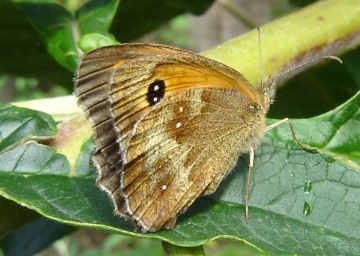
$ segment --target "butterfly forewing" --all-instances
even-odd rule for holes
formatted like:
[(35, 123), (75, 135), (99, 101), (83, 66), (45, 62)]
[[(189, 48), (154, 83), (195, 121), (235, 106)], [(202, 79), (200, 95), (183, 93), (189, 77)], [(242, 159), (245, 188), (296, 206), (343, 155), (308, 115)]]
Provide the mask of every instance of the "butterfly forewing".
[(258, 145), (259, 141), (263, 134), (264, 116), (268, 107), (263, 92), (251, 86), (241, 74), (224, 65), (187, 51), (160, 45), (127, 44), (117, 46), (105, 47), (85, 55), (82, 60), (76, 81), (75, 93), (94, 124), (95, 139), (98, 150), (93, 157), (100, 174), (98, 181), (99, 186), (109, 193), (115, 205), (116, 212), (130, 219), (143, 232), (171, 229), (175, 225), (177, 216), (189, 207), (197, 197), (214, 192), (218, 185), (234, 166), (239, 155)]

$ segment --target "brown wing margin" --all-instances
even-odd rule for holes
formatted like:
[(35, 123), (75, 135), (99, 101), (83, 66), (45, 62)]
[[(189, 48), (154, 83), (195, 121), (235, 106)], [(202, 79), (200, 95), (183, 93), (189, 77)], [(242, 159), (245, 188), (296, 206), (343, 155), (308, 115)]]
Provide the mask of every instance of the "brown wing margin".
[(84, 55), (81, 60), (76, 76), (75, 81), (74, 93), (78, 100), (78, 104), (82, 107), (88, 117), (92, 122), (95, 142), (98, 149), (93, 156), (93, 160), (99, 172), (100, 176), (97, 181), (98, 186), (110, 194), (119, 186), (119, 178), (122, 167), (122, 156), (121, 150), (116, 140), (117, 135), (115, 130), (113, 129), (110, 105), (108, 98), (110, 91), (110, 86), (109, 81), (115, 71), (114, 64), (121, 57), (113, 46), (100, 50), (96, 50)]

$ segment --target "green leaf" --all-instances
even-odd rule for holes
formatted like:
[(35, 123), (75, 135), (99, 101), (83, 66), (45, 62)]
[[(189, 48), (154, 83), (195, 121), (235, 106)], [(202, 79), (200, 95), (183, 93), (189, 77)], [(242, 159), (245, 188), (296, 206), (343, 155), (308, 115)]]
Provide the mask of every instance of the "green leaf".
[(120, 0), (95, 0), (90, 1), (84, 5), (77, 11), (76, 16), (80, 33), (83, 36), (89, 34), (96, 33), (101, 34), (106, 37), (112, 38), (115, 40), (112, 34), (108, 33), (114, 17), (116, 13)]
[(42, 216), (35, 211), (33, 211), (26, 207), (23, 207), (14, 201), (7, 199), (3, 197), (0, 197), (0, 203), (1, 207), (0, 212), (0, 239), (7, 235), (8, 235), (14, 232), (18, 229), (36, 220)]
[(25, 13), (31, 24), (45, 43), (48, 51), (62, 66), (71, 71), (74, 71), (77, 65), (78, 56), (78, 52), (75, 41), (73, 39), (73, 19), (71, 13), (62, 6), (61, 5), (44, 3), (40, 4), (29, 3), (25, 1), (21, 3), (19, 0), (18, 7)]
[[(37, 143), (36, 141), (47, 141), (52, 138), (56, 133), (56, 125), (53, 119), (49, 115), (29, 109), (20, 108), (0, 103), (0, 176), (3, 177), (3, 175), (10, 176), (15, 172), (24, 175), (30, 173), (34, 174), (39, 172), (46, 173), (54, 173), (64, 171), (68, 174), (70, 173), (70, 167), (68, 162), (65, 157), (57, 154), (53, 149)], [(0, 224), (1, 228), (0, 237), (5, 235), (39, 217), (36, 213), (18, 205), (15, 207), (11, 201), (1, 198), (1, 202), (0, 215), (2, 216)], [(0, 194), (6, 198), (14, 200), (11, 194), (5, 193), (0, 185)]]
[(111, 45), (118, 44), (117, 42), (108, 37), (106, 37), (100, 34), (92, 33), (91, 34), (87, 34), (80, 39), (78, 43), (79, 46), (82, 51), (87, 52), (93, 50), (97, 48)]
[[(315, 118), (293, 121), (297, 137), (305, 143), (319, 148), (319, 153), (306, 152), (294, 142), (288, 126), (283, 125), (267, 133), (261, 147), (257, 149), (250, 198), (250, 224), (244, 224), (244, 196), (245, 178), (248, 168), (248, 155), (241, 157), (235, 170), (221, 185), (214, 195), (200, 199), (184, 214), (180, 216), (176, 228), (171, 231), (161, 231), (154, 234), (140, 234), (132, 232), (133, 226), (113, 214), (113, 205), (106, 195), (94, 186), (96, 175), (89, 159), (93, 145), (91, 141), (86, 141), (81, 149), (81, 158), (74, 157), (78, 142), (89, 136), (89, 128), (83, 133), (81, 125), (89, 125), (79, 121), (72, 125), (59, 127), (57, 142), (52, 144), (58, 152), (65, 153), (69, 162), (53, 151), (47, 151), (42, 144), (37, 150), (43, 150), (45, 157), (39, 157), (26, 149), (39, 145), (33, 142), (23, 144), (9, 136), (11, 143), (7, 143), (0, 155), (0, 160), (6, 157), (7, 169), (0, 167), (0, 192), (3, 196), (32, 209), (51, 219), (78, 226), (100, 229), (105, 231), (143, 237), (158, 238), (173, 244), (183, 246), (197, 246), (205, 242), (222, 237), (243, 241), (267, 253), (276, 255), (291, 254), (312, 254), (331, 255), (359, 253), (358, 204), (359, 140), (358, 124), (359, 94), (334, 111)], [(262, 28), (263, 65), (267, 74), (276, 74), (295, 66), (300, 62), (328, 54), (335, 54), (349, 49), (358, 42), (359, 6), (356, 0), (333, 1), (329, 0), (319, 2), (285, 18), (276, 21)], [(239, 70), (254, 84), (259, 84), (258, 39), (256, 32), (251, 32), (238, 39), (234, 40), (206, 53), (207, 56), (221, 61)], [(55, 159), (58, 164), (50, 168), (46, 163)], [(33, 157), (28, 162), (20, 157), (25, 154)], [(81, 131), (77, 134), (69, 136), (73, 131)], [(139, 15), (133, 15), (133, 19), (138, 19)], [(338, 21), (337, 17), (347, 17)]]
[[(55, 58), (57, 62), (70, 71), (74, 72), (77, 66), (78, 57), (81, 52), (77, 45), (79, 40), (84, 36), (91, 34), (98, 34), (103, 36), (99, 43), (99, 36), (95, 45), (89, 46), (89, 41), (86, 44), (85, 50), (92, 49), (94, 47), (107, 45), (110, 42), (116, 42), (115, 37), (108, 32), (112, 24), (116, 35), (120, 40), (127, 41), (140, 36), (167, 22), (172, 18), (180, 14), (187, 12), (198, 14), (202, 13), (211, 5), (214, 0), (198, 1), (183, 1), (178, 3), (173, 1), (161, 0), (144, 1), (138, 0), (123, 0), (119, 6), (120, 0), (93, 0), (88, 2), (75, 11), (67, 9), (65, 5), (59, 5), (55, 0), (30, 2), (26, 0), (13, 0), (26, 16), (32, 26), (36, 31), (46, 45), (47, 51)], [(116, 23), (111, 23), (117, 14)], [(68, 4), (68, 8), (75, 8), (75, 7)], [(82, 41), (82, 47), (84, 47), (84, 42)], [(141, 22), (138, 21), (141, 16)]]
[[(79, 8), (78, 4), (84, 1), (65, 1), (66, 4), (61, 5), (55, 0), (40, 0), (36, 1), (20, 0), (1, 0), (0, 5), (0, 54), (0, 73), (21, 76), (33, 77), (67, 86), (70, 90), (73, 74), (77, 66), (78, 57), (83, 49), (89, 50), (95, 47), (104, 45), (103, 40), (113, 42), (120, 41), (125, 42), (136, 39), (167, 22), (181, 13), (190, 12), (196, 14), (203, 13), (211, 4), (215, 0), (197, 1), (182, 1), (177, 4), (173, 1), (161, 0), (144, 1), (140, 0), (123, 0), (119, 6), (120, 0), (95, 0), (89, 1)], [(80, 50), (77, 46), (78, 41), (84, 36), (95, 33), (104, 36), (96, 40), (97, 44), (90, 46), (87, 40), (87, 46)], [(112, 34), (108, 33), (111, 26)]]
[(45, 46), (41, 43), (41, 39), (31, 26), (24, 16), (23, 12), (14, 4), (9, 0), (2, 0), (0, 3), (0, 54), (0, 72), (2, 75), (7, 74), (13, 76), (35, 77), (47, 82), (51, 81), (58, 84), (67, 85), (69, 89), (72, 85), (72, 79), (73, 75), (63, 68), (55, 61), (53, 57), (48, 54)]
[(8, 236), (0, 240), (0, 246), (5, 255), (33, 255), (37, 253), (48, 246), (54, 241), (63, 237), (75, 231), (76, 227), (71, 226), (56, 222), (46, 218), (41, 218), (28, 225)]
[(29, 109), (22, 108), (16, 107), (6, 104), (0, 104), (0, 152), (6, 148), (23, 139), (25, 139), (31, 136), (44, 137), (54, 136), (56, 133), (56, 124), (54, 120), (49, 115)]
[(176, 246), (172, 244), (166, 243), (168, 242), (163, 241), (162, 245), (165, 253), (165, 255), (177, 255), (175, 256), (188, 255), (199, 256), (206, 255), (202, 246), (194, 247), (182, 247)]
[[(319, 146), (319, 153), (306, 152), (293, 141), (289, 127), (285, 124), (268, 132), (261, 146), (256, 152), (253, 180), (250, 197), (250, 224), (245, 224), (243, 199), (248, 160), (248, 155), (241, 157), (235, 170), (221, 185), (217, 192), (209, 197), (197, 200), (184, 215), (180, 216), (176, 228), (171, 231), (162, 231), (152, 234), (132, 233), (133, 226), (118, 217), (112, 215), (113, 207), (107, 195), (94, 187), (95, 177), (78, 173), (71, 175), (65, 171), (52, 171), (24, 172), (24, 170), (1, 171), (0, 187), (2, 195), (37, 211), (47, 217), (68, 224), (137, 236), (159, 238), (170, 243), (183, 246), (196, 246), (216, 238), (223, 237), (244, 241), (263, 250), (267, 253), (278, 255), (288, 251), (297, 254), (323, 254), (327, 255), (350, 254), (355, 251), (359, 252), (359, 232), (356, 227), (360, 217), (358, 213), (360, 180), (357, 153), (346, 149), (347, 144), (356, 149), (360, 148), (359, 140), (353, 140), (360, 118), (359, 104), (360, 93), (336, 110), (315, 118), (293, 121), (296, 133), (300, 140), (313, 146)], [(77, 170), (88, 167), (88, 163), (77, 164)], [(309, 214), (303, 214), (305, 205)], [(352, 159), (353, 164), (349, 165), (348, 159)], [(339, 148), (342, 155), (339, 158)]]
[(81, 36), (90, 33), (97, 33), (102, 34), (113, 39), (113, 36), (107, 33), (116, 10), (119, 0), (108, 0), (104, 1), (94, 0), (89, 2), (79, 9), (75, 16), (63, 6), (54, 3), (31, 3), (19, 0), (17, 4), (24, 13), (34, 28), (46, 44), (48, 52), (64, 67), (73, 72), (76, 70), (79, 53), (77, 46), (77, 42)]

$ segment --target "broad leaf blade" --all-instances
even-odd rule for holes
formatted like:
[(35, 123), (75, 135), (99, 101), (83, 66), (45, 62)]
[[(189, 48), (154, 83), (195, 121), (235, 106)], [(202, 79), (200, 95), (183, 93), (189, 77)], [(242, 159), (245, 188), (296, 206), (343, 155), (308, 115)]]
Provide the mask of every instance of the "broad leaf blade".
[(39, 219), (8, 236), (0, 240), (0, 246), (5, 255), (33, 255), (38, 252), (45, 248), (55, 241), (75, 231), (76, 227), (71, 226), (62, 224), (43, 217)]
[(37, 138), (53, 136), (56, 134), (56, 124), (54, 120), (47, 114), (36, 111), (29, 109), (21, 108), (5, 104), (0, 104), (0, 152), (6, 148), (20, 140), (25, 139), (28, 137), (39, 137)]
[(110, 28), (113, 19), (118, 7), (120, 0), (104, 0), (100, 1), (99, 0), (95, 1), (91, 1), (82, 6), (77, 12), (76, 15), (81, 36), (91, 33), (98, 33), (110, 37), (114, 37), (110, 33), (106, 33)]
[(31, 24), (46, 44), (48, 52), (65, 68), (73, 72), (77, 66), (78, 54), (76, 43), (73, 37), (73, 19), (71, 13), (62, 6), (57, 4), (37, 3), (28, 3), (19, 1), (18, 5), (25, 14)]
[[(0, 171), (0, 175), (11, 175), (15, 172), (24, 174), (29, 173), (38, 173), (41, 169), (44, 173), (49, 172), (55, 172), (59, 170), (61, 165), (59, 159), (53, 155), (54, 150), (36, 143), (34, 140), (40, 140), (48, 139), (56, 134), (56, 124), (52, 118), (48, 115), (43, 113), (28, 109), (16, 107), (4, 104), (0, 104)], [(18, 207), (11, 206), (8, 200), (2, 199), (2, 207), (0, 207), (1, 223), (0, 222), (1, 230), (0, 236), (6, 235), (25, 224), (39, 217), (36, 213), (18, 205)], [(12, 198), (11, 194), (5, 193), (0, 185), (0, 194), (8, 198)], [(16, 184), (17, 187), (23, 184)], [(15, 200), (18, 204), (20, 200)]]
[(32, 222), (41, 217), (42, 216), (38, 213), (20, 205), (14, 201), (7, 199), (3, 197), (0, 197), (0, 207), (1, 205), (0, 214), (0, 239), (14, 232), (24, 226)]
[[(10, 174), (2, 173), (1, 185), (4, 195), (39, 212), (45, 216), (62, 222), (84, 227), (89, 227), (138, 236), (159, 238), (174, 244), (185, 246), (195, 246), (219, 237), (239, 239), (260, 248), (268, 253), (277, 255), (289, 252), (300, 254), (317, 254), (336, 255), (340, 251), (347, 255), (360, 251), (358, 244), (360, 234), (356, 224), (359, 220), (358, 204), (360, 182), (358, 170), (337, 158), (331, 156), (332, 151), (320, 149), (320, 153), (306, 152), (293, 141), (288, 125), (282, 125), (267, 133), (260, 148), (256, 152), (255, 166), (250, 197), (250, 224), (245, 224), (243, 199), (248, 156), (241, 157), (235, 170), (221, 185), (215, 194), (210, 197), (199, 199), (185, 214), (180, 216), (176, 228), (171, 231), (162, 231), (152, 234), (131, 233), (132, 226), (119, 217), (112, 215), (113, 207), (106, 194), (95, 188), (95, 176), (84, 175), (69, 176), (64, 172), (24, 174), (15, 171)], [(302, 141), (307, 142), (305, 138), (310, 138), (312, 145), (316, 145), (310, 137), (317, 138), (324, 132), (321, 128), (315, 130), (308, 127), (317, 127), (345, 113), (350, 113), (358, 103), (359, 95), (330, 113), (311, 119), (293, 121), (297, 135)], [(337, 136), (347, 136), (341, 132), (352, 129), (356, 131), (354, 125), (359, 118), (359, 110), (342, 118), (342, 125), (338, 126)], [(79, 161), (76, 169), (88, 168), (85, 160), (82, 165)], [(307, 235), (313, 237), (310, 241)], [(345, 225), (344, 220), (350, 223)], [(342, 243), (334, 243), (335, 240)], [(294, 244), (298, 245), (295, 249)]]

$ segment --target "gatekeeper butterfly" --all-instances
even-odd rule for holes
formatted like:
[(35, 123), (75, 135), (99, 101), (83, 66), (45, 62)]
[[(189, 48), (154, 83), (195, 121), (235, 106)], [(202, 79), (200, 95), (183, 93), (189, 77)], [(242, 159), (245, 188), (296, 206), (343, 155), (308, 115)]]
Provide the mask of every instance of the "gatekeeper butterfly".
[(225, 65), (188, 51), (163, 45), (149, 44), (124, 44), (100, 48), (83, 55), (80, 62), (75, 81), (75, 94), (80, 104), (93, 124), (94, 137), (97, 148), (93, 160), (99, 172), (97, 185), (109, 194), (115, 206), (115, 213), (131, 220), (140, 232), (153, 232), (163, 229), (171, 229), (175, 226), (178, 215), (184, 212), (198, 197), (213, 193), (222, 181), (232, 170), (241, 154), (253, 151), (259, 144), (265, 132), (265, 115), (274, 96), (275, 86), (273, 82), (259, 88), (253, 87), (240, 73)]

